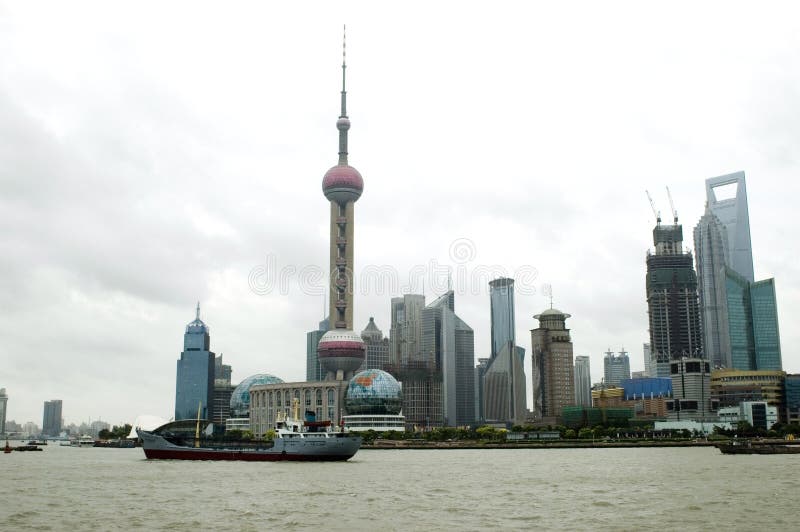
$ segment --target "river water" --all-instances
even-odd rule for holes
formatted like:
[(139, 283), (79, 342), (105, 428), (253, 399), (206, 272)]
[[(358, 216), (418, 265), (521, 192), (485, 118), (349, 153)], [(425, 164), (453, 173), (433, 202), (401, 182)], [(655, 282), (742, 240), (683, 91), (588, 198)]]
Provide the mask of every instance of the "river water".
[(0, 530), (105, 530), (128, 529), (212, 530), (318, 529), (341, 530), (469, 530), (508, 529), (627, 530), (660, 529), (711, 530), (797, 529), (800, 516), (796, 497), (800, 490), (800, 459), (797, 455), (727, 456), (712, 448), (437, 450), (363, 450), (346, 463), (276, 463), (147, 461), (141, 449), (68, 448), (50, 444), (43, 452), (16, 452), (0, 457)]

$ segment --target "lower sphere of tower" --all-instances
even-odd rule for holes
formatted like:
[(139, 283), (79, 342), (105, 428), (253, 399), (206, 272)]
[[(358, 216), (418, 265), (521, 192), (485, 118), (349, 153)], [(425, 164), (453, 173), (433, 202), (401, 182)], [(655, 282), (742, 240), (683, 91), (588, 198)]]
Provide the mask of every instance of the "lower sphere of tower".
[(350, 330), (335, 329), (325, 333), (319, 342), (317, 351), (320, 364), (327, 371), (335, 373), (340, 370), (344, 373), (351, 373), (357, 370), (365, 360), (366, 347), (360, 335)]

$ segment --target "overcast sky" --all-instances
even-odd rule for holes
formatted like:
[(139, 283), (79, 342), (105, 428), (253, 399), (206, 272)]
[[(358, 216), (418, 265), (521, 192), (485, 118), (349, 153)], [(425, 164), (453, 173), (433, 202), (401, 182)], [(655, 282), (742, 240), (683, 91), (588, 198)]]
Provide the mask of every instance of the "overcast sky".
[(398, 286), (356, 286), (355, 323), (360, 331), (372, 316), (388, 335), (390, 298), (405, 290), (424, 290), (430, 301), (444, 287), (433, 272), (450, 265), (457, 277), (456, 311), (475, 331), (476, 358), (489, 352), (489, 302), (485, 271), (517, 276), (517, 338), (529, 354), (533, 315), (550, 306), (541, 287), (552, 284), (555, 306), (569, 313), (575, 354), (590, 355), (593, 382), (601, 379), (603, 351), (626, 347), (634, 370), (643, 368), (642, 343), (648, 340), (644, 255), (652, 243), (653, 216), (644, 191), (648, 188), (664, 214), (670, 210), (664, 186), (670, 186), (688, 247), (693, 248), (692, 229), (704, 210), (704, 179), (740, 170), (746, 172), (756, 279), (776, 277), (784, 369), (799, 372), (800, 271), (795, 199), (800, 193), (800, 19), (792, 4), (664, 3), (660, 9), (637, 2), (547, 6), (524, 3), (291, 3), (292, 7), (247, 3), (128, 3), (126, 9), (98, 3), (1, 3), (0, 9), (0, 385), (9, 391), (8, 420), (42, 422), (42, 401), (60, 398), (65, 421), (132, 422), (138, 414), (173, 416), (176, 371), (184, 330), (199, 299), (214, 351), (233, 367), (233, 381), (263, 371), (290, 381), (305, 378), (305, 334), (322, 319), (328, 239), (328, 205), (321, 191), (321, 176), (336, 163), (342, 24), (346, 22), (351, 162), (365, 178), (364, 194), (356, 205), (355, 262), (360, 276), (368, 265), (395, 272)]

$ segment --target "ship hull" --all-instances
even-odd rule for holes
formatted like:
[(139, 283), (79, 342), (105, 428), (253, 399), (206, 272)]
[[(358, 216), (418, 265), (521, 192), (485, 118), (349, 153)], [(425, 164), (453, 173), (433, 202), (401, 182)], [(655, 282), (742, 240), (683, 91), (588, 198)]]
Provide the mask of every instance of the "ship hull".
[(360, 449), (361, 437), (339, 434), (334, 436), (311, 438), (276, 438), (271, 447), (263, 448), (249, 446), (240, 448), (233, 446), (218, 448), (175, 445), (159, 435), (142, 430), (138, 431), (146, 458), (151, 459), (194, 460), (259, 461), (347, 461)]

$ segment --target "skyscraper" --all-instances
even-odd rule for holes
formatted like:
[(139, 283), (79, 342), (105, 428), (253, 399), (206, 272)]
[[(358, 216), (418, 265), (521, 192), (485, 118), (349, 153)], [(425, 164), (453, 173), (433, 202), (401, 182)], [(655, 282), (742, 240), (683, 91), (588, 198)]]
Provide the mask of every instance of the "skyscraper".
[(574, 371), (575, 405), (587, 407), (592, 407), (591, 388), (590, 361), (589, 356), (575, 356)]
[(196, 313), (196, 318), (186, 326), (184, 337), (184, 349), (177, 363), (176, 384), (175, 420), (188, 419), (195, 419), (198, 415), (198, 410), (201, 419), (208, 419), (212, 412), (215, 368), (215, 354), (210, 351), (210, 336), (209, 329), (200, 318), (200, 306), (198, 302)]
[(623, 350), (616, 354), (610, 350), (605, 353), (604, 362), (604, 381), (606, 385), (613, 386), (620, 386), (623, 379), (630, 379), (630, 363), (628, 355), (629, 354)]
[(365, 361), (359, 369), (361, 371), (368, 369), (377, 369), (384, 370), (389, 364), (389, 356), (390, 352), (389, 339), (384, 337), (383, 333), (376, 325), (373, 317), (370, 317), (369, 322), (361, 333), (361, 336), (366, 348)]
[(474, 334), (472, 329), (454, 313), (454, 293), (451, 289), (423, 309), (420, 315), (421, 331), (420, 342), (423, 358), (441, 375), (442, 389), (442, 424), (450, 426), (462, 426), (474, 424)]
[(7, 407), (8, 396), (5, 388), (0, 388), (0, 434), (6, 434), (6, 429)]
[(45, 436), (50, 436), (55, 437), (60, 435), (62, 424), (62, 400), (52, 400), (44, 402), (43, 416), (42, 433)]
[(392, 298), (391, 305), (390, 352), (390, 362), (395, 365), (407, 364), (421, 361), (422, 357), (420, 342), (420, 318), (422, 310), (425, 306), (425, 296), (418, 294), (406, 294), (401, 297)]
[(491, 358), (495, 357), (504, 346), (509, 342), (516, 345), (515, 338), (514, 284), (514, 280), (510, 278), (499, 278), (490, 282), (491, 341)]
[(565, 320), (571, 316), (551, 307), (535, 317), (540, 322), (538, 328), (531, 331), (532, 341), (532, 374), (533, 396), (533, 414), (535, 419), (560, 417), (564, 407), (573, 405), (575, 401), (574, 381), (573, 348), (569, 331), (565, 325)]
[(230, 365), (223, 364), (223, 355), (215, 356), (214, 365), (214, 381), (211, 414), (211, 421), (220, 426), (224, 426), (227, 419), (231, 417), (230, 408), (230, 401), (232, 393), (235, 387), (231, 384), (232, 370)]
[(306, 365), (306, 381), (310, 382), (315, 381), (320, 381), (324, 379), (325, 374), (319, 361), (318, 354), (318, 345), (321, 338), (329, 329), (329, 319), (327, 318), (319, 322), (317, 330), (311, 331), (306, 334), (307, 339), (306, 356), (307, 354)]
[[(780, 342), (778, 332), (777, 309), (773, 278), (755, 283), (752, 256), (745, 179), (743, 171), (706, 180), (707, 199), (705, 212), (694, 229), (695, 250), (704, 345), (706, 356), (714, 368), (759, 369), (781, 369)], [(756, 344), (756, 326), (762, 340)], [(723, 196), (726, 191), (735, 194)]]
[[(755, 281), (754, 274), (745, 175), (742, 171), (705, 180), (706, 181), (707, 206), (710, 211), (724, 227), (727, 233), (726, 244), (726, 264), (751, 283)], [(718, 194), (735, 185), (734, 197), (722, 197), (718, 198)]]
[(644, 369), (645, 376), (650, 377), (656, 377), (655, 362), (654, 364), (651, 349), (649, 343), (643, 343), (643, 355), (644, 363), (645, 371)]
[(656, 361), (656, 376), (669, 376), (669, 361), (685, 357), (703, 357), (703, 348), (697, 294), (697, 280), (693, 266), (692, 254), (683, 251), (682, 227), (678, 224), (662, 226), (659, 220), (653, 231), (655, 253), (648, 252), (646, 259), (647, 267), (646, 287), (650, 330), (650, 345)]

